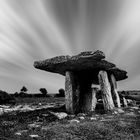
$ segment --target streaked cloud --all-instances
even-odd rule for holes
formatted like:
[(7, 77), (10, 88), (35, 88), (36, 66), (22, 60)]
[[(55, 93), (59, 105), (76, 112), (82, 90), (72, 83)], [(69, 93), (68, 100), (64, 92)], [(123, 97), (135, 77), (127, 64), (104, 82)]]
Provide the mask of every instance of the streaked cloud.
[(140, 40), (140, 0), (105, 0), (53, 0), (6, 0), (2, 0), (0, 6), (0, 89), (6, 90), (10, 92), (19, 91), (24, 84), (32, 92), (37, 92), (40, 87), (46, 87), (51, 92), (57, 92), (58, 88), (64, 87), (64, 77), (57, 74), (54, 74), (37, 70), (33, 68), (33, 61), (53, 57), (57, 55), (64, 55), (68, 54), (72, 55), (80, 52), (81, 51), (87, 51), (100, 49), (106, 53), (107, 59), (115, 63), (120, 67), (127, 70), (129, 78), (119, 83), (119, 89), (139, 89), (139, 70), (140, 66), (139, 63), (140, 55), (139, 57), (140, 46), (139, 48)]

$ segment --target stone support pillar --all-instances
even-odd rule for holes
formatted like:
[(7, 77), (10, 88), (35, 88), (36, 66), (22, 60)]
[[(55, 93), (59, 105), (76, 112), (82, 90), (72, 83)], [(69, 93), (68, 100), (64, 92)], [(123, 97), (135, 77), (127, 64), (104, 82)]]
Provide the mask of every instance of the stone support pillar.
[(114, 109), (114, 105), (111, 93), (110, 82), (109, 84), (108, 76), (106, 71), (100, 71), (98, 75), (100, 87), (101, 87), (102, 97), (105, 111), (109, 111)]
[(91, 88), (90, 86), (88, 91), (87, 89), (87, 93), (86, 91), (84, 95), (83, 94), (83, 99), (81, 99), (82, 103), (81, 108), (82, 112), (87, 112), (94, 111), (96, 106), (97, 101), (96, 96), (96, 90)]
[(76, 77), (73, 72), (67, 71), (65, 75), (65, 104), (67, 112), (73, 114), (79, 111), (79, 94), (80, 94), (78, 82), (76, 78)]
[(111, 89), (112, 97), (116, 108), (117, 107), (121, 107), (120, 100), (120, 98), (117, 91), (117, 85), (116, 80), (113, 74), (112, 73), (109, 77), (110, 85), (111, 85)]
[(96, 106), (97, 102), (96, 93), (97, 93), (97, 89), (96, 88), (92, 88), (92, 93), (91, 106), (91, 111), (95, 111)]

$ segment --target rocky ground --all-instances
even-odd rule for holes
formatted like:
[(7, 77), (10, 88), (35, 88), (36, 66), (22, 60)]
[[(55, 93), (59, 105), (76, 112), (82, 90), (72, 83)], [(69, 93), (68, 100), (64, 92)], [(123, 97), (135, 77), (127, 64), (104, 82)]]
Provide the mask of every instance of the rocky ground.
[(115, 140), (140, 140), (140, 108), (137, 106), (133, 106), (126, 108), (121, 108), (117, 109), (113, 112), (106, 114), (100, 114), (100, 111), (86, 114), (81, 113), (76, 115), (68, 115), (65, 111), (65, 107), (63, 106), (63, 102), (57, 102), (50, 103), (44, 104), (40, 103), (32, 104), (23, 104), (15, 106), (0, 106), (3, 111), (0, 116), (0, 139), (3, 140), (60, 140)]

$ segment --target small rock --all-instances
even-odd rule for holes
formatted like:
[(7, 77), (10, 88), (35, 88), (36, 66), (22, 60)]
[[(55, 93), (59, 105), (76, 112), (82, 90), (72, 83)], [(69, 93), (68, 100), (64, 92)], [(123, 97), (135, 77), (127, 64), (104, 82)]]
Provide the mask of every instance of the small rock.
[(74, 120), (70, 120), (70, 124), (76, 124), (80, 122), (79, 120), (73, 119)]
[(20, 136), (24, 133), (27, 133), (29, 131), (27, 130), (22, 130), (17, 132), (14, 134)]
[(49, 116), (49, 114), (42, 114), (43, 117), (45, 117)]
[(38, 138), (40, 136), (38, 135), (33, 134), (29, 135), (31, 138)]
[(15, 135), (21, 136), (22, 135), (21, 132), (16, 132)]
[(43, 130), (47, 131), (48, 129), (48, 127), (44, 126), (42, 126), (41, 130)]
[(76, 116), (74, 115), (69, 115), (69, 117), (74, 118)]
[(103, 122), (107, 120), (103, 119), (99, 120), (102, 121), (103, 121)]
[(111, 115), (109, 115), (105, 117), (109, 118), (113, 118), (115, 116)]
[(114, 111), (113, 114), (118, 114), (118, 112), (116, 111)]
[(50, 113), (54, 115), (59, 119), (63, 119), (67, 117), (69, 115), (67, 113), (63, 112), (58, 113), (50, 112)]
[(36, 121), (38, 122), (42, 122), (43, 121), (43, 117), (45, 116), (37, 116)]
[(28, 127), (32, 129), (32, 128), (36, 128), (40, 127), (40, 125), (33, 123), (34, 124), (29, 124)]
[(79, 119), (84, 120), (85, 118), (86, 117), (80, 116)]
[(22, 130), (19, 132), (23, 133), (27, 133), (29, 131), (27, 130)]
[(120, 108), (117, 109), (118, 113), (124, 113), (124, 111)]
[(134, 106), (136, 107), (131, 107), (132, 109), (136, 109), (136, 110), (140, 108), (138, 107)]
[(93, 117), (91, 117), (90, 120), (97, 120), (97, 118)]
[(79, 113), (78, 116), (85, 116), (87, 115), (83, 113)]

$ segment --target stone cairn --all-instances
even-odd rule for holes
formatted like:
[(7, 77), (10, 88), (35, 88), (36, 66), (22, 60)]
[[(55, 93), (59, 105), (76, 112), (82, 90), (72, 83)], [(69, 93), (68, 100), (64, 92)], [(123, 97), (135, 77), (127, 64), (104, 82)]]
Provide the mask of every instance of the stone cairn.
[[(72, 56), (67, 55), (65, 56), (59, 56), (41, 61), (37, 61), (33, 63), (35, 68), (55, 73), (58, 73), (65, 76), (65, 104), (67, 112), (73, 114), (81, 112), (87, 112), (94, 111), (97, 103), (96, 95), (97, 91), (93, 88), (92, 87), (93, 84), (98, 85), (99, 83), (101, 91), (103, 103), (105, 111), (111, 111), (115, 108), (117, 108), (121, 107), (120, 98), (120, 97), (117, 91), (117, 81), (123, 80), (127, 78), (127, 72), (116, 67), (115, 64), (109, 62), (105, 60), (105, 56), (103, 52), (102, 52), (98, 50), (94, 52), (91, 51), (87, 52), (81, 52), (80, 54)], [(126, 104), (125, 102), (125, 98), (123, 97), (124, 104)]]

